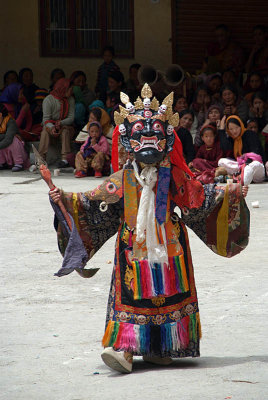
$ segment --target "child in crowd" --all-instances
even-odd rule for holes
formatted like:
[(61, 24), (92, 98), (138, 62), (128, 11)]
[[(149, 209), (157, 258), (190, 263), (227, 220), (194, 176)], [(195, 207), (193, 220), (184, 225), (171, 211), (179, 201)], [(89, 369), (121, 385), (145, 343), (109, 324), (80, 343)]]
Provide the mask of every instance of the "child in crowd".
[(12, 172), (18, 172), (30, 166), (29, 158), (24, 148), (24, 143), (20, 137), (18, 128), (15, 121), (8, 112), (7, 108), (5, 107), (3, 103), (0, 103), (0, 170), (7, 168), (12, 168)]
[(203, 181), (203, 183), (214, 183), (215, 171), (218, 166), (218, 162), (223, 156), (223, 152), (220, 146), (220, 142), (216, 140), (217, 136), (217, 127), (215, 123), (210, 123), (210, 124), (203, 126), (200, 132), (200, 135), (204, 144), (199, 148), (194, 159), (190, 165), (190, 167), (193, 167), (196, 177)]
[(188, 109), (188, 103), (186, 98), (182, 95), (175, 97), (174, 102), (173, 108), (174, 112), (176, 112), (180, 113), (182, 111), (186, 109)]
[[(237, 115), (231, 115), (226, 119), (226, 115), (222, 118), (219, 131), (221, 149), (226, 152), (231, 151), (230, 158), (221, 158), (218, 163), (219, 167), (223, 167), (229, 175), (235, 174), (240, 172), (244, 185), (249, 185), (252, 181), (258, 183), (263, 181), (265, 177), (264, 162), (264, 152), (257, 135), (253, 132), (245, 129), (243, 122)], [(226, 122), (226, 131), (225, 128), (225, 120)]]
[(67, 160), (67, 155), (71, 152), (70, 141), (74, 134), (74, 130), (73, 126), (75, 109), (75, 102), (72, 93), (72, 88), (69, 80), (65, 78), (61, 78), (55, 83), (54, 88), (48, 96), (43, 100), (43, 128), (40, 139), (39, 150), (40, 155), (45, 159), (46, 157), (51, 139), (61, 139), (61, 156), (62, 158), (58, 165), (59, 168), (65, 168), (70, 166)]
[(34, 83), (33, 82), (33, 71), (29, 68), (25, 67), (27, 68), (22, 68), (19, 72), (19, 81), (23, 86), (23, 92), (29, 104), (32, 104), (34, 100), (35, 92), (39, 87)]
[(102, 54), (104, 62), (99, 66), (97, 74), (97, 80), (95, 88), (95, 92), (96, 92), (98, 98), (105, 103), (107, 91), (109, 90), (108, 81), (108, 74), (114, 71), (119, 71), (119, 66), (113, 61), (114, 53), (114, 48), (111, 46), (106, 46), (103, 50)]
[(98, 178), (102, 177), (102, 174), (108, 173), (109, 175), (110, 169), (110, 154), (109, 145), (107, 139), (102, 134), (102, 128), (100, 123), (96, 121), (89, 123), (88, 128), (89, 136), (85, 143), (82, 146), (80, 150), (77, 154), (75, 160), (75, 165), (76, 169), (75, 176), (76, 178), (80, 178), (85, 177), (93, 172), (95, 177)]
[(49, 91), (52, 91), (56, 82), (60, 79), (63, 78), (65, 78), (65, 74), (63, 70), (59, 68), (56, 68), (52, 70), (50, 76), (50, 81), (51, 83), (49, 87)]
[(223, 115), (223, 108), (217, 105), (211, 105), (208, 109), (205, 118), (206, 118), (204, 124), (197, 131), (194, 142), (196, 148), (200, 147), (203, 143), (200, 133), (203, 127), (212, 123), (215, 123), (218, 129), (221, 119)]

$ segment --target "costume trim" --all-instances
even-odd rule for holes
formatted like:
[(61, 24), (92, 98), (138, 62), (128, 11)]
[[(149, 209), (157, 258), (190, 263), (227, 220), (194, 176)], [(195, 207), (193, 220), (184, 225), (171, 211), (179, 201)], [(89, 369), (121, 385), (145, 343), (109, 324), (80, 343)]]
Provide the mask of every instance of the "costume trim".
[(123, 322), (109, 321), (101, 344), (105, 347), (112, 347), (116, 350), (127, 351), (137, 355), (142, 354), (148, 354), (152, 353), (154, 337), (157, 333), (161, 342), (159, 347), (162, 354), (187, 348), (190, 342), (197, 343), (202, 336), (199, 312), (185, 317), (179, 321), (170, 323), (162, 324), (158, 326), (132, 324)]
[(149, 299), (161, 295), (168, 296), (172, 296), (178, 293), (183, 293), (189, 291), (189, 286), (183, 253), (181, 255), (173, 257), (168, 257), (169, 264), (163, 263), (151, 263), (146, 260), (136, 260), (132, 262), (134, 285), (134, 300)]

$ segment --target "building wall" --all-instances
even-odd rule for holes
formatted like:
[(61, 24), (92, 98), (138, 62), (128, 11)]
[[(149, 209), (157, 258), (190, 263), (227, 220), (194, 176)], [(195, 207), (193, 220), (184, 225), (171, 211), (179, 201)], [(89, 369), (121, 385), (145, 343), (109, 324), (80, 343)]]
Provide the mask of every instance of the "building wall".
[[(56, 67), (62, 68), (65, 72), (67, 77), (75, 70), (84, 70), (88, 78), (88, 83), (90, 87), (94, 87), (96, 78), (97, 67), (101, 64), (102, 58), (93, 58), (39, 57), (39, 29), (38, 0), (8, 0), (1, 5), (1, 16), (2, 39), (0, 42), (0, 52), (1, 56), (0, 71), (0, 80), (8, 69), (13, 69), (19, 72), (19, 69), (27, 66), (33, 69), (35, 83), (42, 87), (48, 87), (50, 71)], [(141, 64), (151, 64), (155, 65), (157, 69), (162, 69), (166, 66), (171, 63), (172, 58), (171, 39), (171, 0), (160, 0), (155, 4), (150, 0), (135, 0), (134, 5), (135, 9), (134, 13), (135, 23), (135, 59), (115, 59), (127, 79), (128, 75), (128, 68), (132, 63), (137, 62)]]

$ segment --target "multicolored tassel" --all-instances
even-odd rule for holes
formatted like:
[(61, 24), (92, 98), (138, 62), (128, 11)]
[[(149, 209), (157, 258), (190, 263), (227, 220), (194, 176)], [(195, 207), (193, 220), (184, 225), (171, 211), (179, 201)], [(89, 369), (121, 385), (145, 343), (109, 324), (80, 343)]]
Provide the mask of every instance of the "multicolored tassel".
[(146, 260), (137, 261), (137, 260), (132, 262), (134, 281), (133, 279), (134, 287), (134, 300), (149, 299), (159, 295), (170, 296), (174, 295), (177, 293), (183, 293), (189, 291), (189, 286), (186, 268), (183, 254), (177, 256), (168, 258), (169, 264), (163, 263), (150, 263)]
[(102, 343), (104, 347), (112, 347), (116, 350), (120, 350), (129, 351), (135, 354), (148, 354), (152, 352), (152, 342), (153, 332), (156, 328), (160, 330), (161, 343), (159, 345), (162, 353), (173, 351), (177, 351), (181, 349), (186, 349), (189, 345), (189, 341), (197, 343), (201, 337), (201, 328), (199, 316), (199, 312), (183, 318), (179, 321), (170, 323), (163, 324), (159, 326), (133, 324), (114, 321), (109, 321), (103, 339)]

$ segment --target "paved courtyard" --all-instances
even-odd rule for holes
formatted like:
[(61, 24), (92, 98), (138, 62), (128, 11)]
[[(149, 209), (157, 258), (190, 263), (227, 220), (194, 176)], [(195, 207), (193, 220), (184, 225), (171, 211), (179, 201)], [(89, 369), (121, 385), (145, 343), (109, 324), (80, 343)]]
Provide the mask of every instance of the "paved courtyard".
[[(83, 279), (75, 273), (61, 278), (52, 276), (60, 267), (62, 258), (57, 248), (56, 237), (53, 227), (53, 213), (47, 197), (48, 188), (43, 181), (37, 179), (38, 175), (25, 172), (15, 174), (8, 171), (0, 171), (0, 325), (0, 400), (90, 400), (139, 399), (224, 400), (268, 400), (268, 345), (267, 341), (268, 323), (267, 312), (268, 290), (268, 183), (250, 186), (247, 202), (251, 213), (251, 234), (249, 246), (235, 258), (228, 259), (215, 255), (197, 238), (193, 232), (189, 231), (199, 302), (203, 334), (200, 359), (177, 360), (169, 367), (152, 367), (142, 362), (141, 357), (135, 360), (133, 374), (121, 375), (108, 369), (101, 361), (101, 339), (103, 335), (107, 300), (111, 274), (115, 238), (110, 239), (87, 265), (101, 269), (92, 279)], [(64, 174), (54, 178), (55, 184), (65, 190), (82, 191), (92, 189), (101, 182), (93, 178), (75, 179), (72, 174)], [(253, 201), (259, 201), (260, 208), (252, 208)]]

